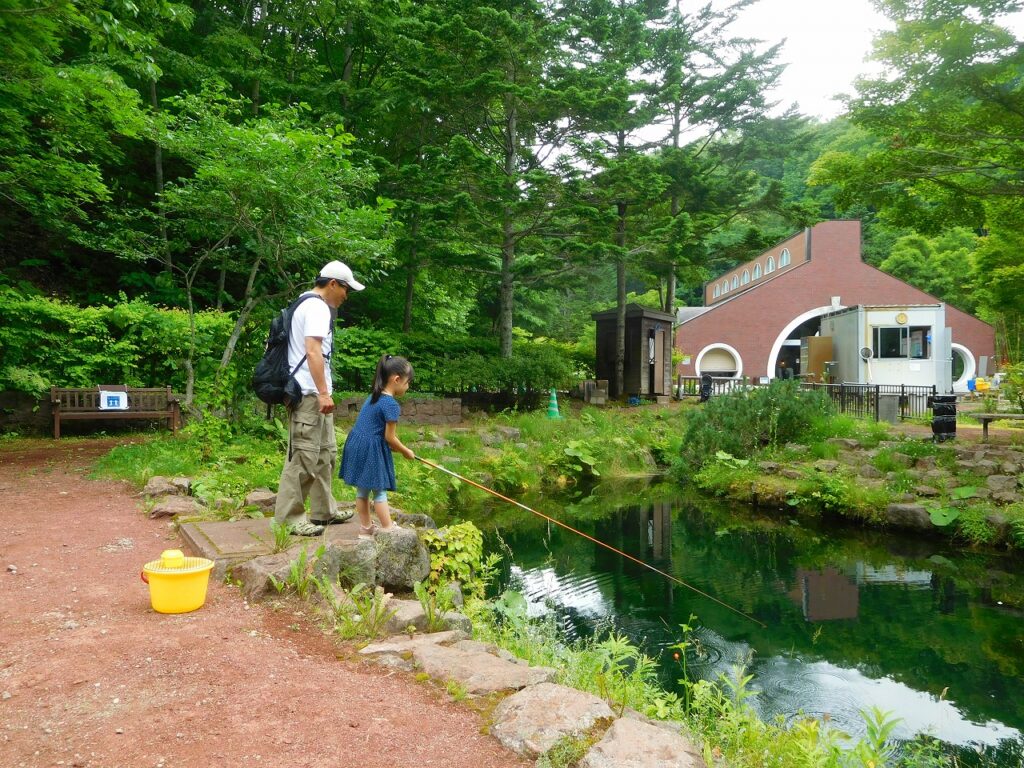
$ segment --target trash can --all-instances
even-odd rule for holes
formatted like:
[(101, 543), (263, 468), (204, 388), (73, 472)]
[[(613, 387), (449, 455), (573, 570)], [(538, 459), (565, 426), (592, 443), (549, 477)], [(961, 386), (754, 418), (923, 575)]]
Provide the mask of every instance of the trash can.
[(900, 394), (879, 394), (878, 411), (878, 420), (892, 424), (898, 423), (900, 412)]
[(713, 386), (713, 377), (709, 374), (706, 373), (701, 375), (699, 393), (699, 402), (703, 403), (709, 400), (712, 394)]
[(942, 442), (954, 439), (956, 435), (956, 395), (935, 395), (932, 399), (932, 408), (933, 414), (932, 423), (933, 439), (937, 442)]

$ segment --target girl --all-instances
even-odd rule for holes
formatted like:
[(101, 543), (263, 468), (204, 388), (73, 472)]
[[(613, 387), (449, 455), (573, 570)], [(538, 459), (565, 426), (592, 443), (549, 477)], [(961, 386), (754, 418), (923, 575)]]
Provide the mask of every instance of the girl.
[[(396, 426), (401, 410), (396, 398), (405, 394), (412, 380), (413, 368), (405, 358), (385, 354), (377, 364), (372, 393), (364, 403), (344, 446), (339, 475), (347, 484), (356, 487), (356, 507), (361, 527), (360, 538), (371, 538), (377, 530), (392, 531), (399, 527), (391, 521), (386, 490), (397, 490), (392, 451), (397, 451), (410, 460), (415, 458), (414, 453), (399, 440), (396, 434)], [(379, 526), (371, 522), (368, 500), (372, 497)]]

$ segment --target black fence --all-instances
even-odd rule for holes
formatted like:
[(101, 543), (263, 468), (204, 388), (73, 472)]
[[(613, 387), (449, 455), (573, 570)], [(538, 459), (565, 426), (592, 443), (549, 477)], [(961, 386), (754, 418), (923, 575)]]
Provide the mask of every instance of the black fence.
[(828, 384), (804, 383), (800, 386), (806, 389), (823, 390), (827, 392), (836, 409), (840, 413), (878, 420), (897, 418), (904, 420), (910, 418), (929, 418), (932, 400), (936, 393), (936, 386), (904, 385), (883, 385), (850, 383)]
[[(828, 394), (838, 412), (863, 418), (886, 419), (931, 418), (932, 400), (936, 394), (936, 386), (860, 384), (856, 383), (822, 384), (805, 382), (800, 384), (804, 389), (823, 390)], [(712, 377), (712, 396), (767, 385), (759, 384), (743, 378)], [(677, 397), (700, 396), (700, 376), (678, 376), (677, 381)]]

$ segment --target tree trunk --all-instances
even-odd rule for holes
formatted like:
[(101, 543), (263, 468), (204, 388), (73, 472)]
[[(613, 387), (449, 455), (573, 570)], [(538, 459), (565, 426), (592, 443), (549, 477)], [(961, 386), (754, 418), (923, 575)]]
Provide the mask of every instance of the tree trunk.
[[(156, 204), (163, 254), (164, 270), (169, 273), (173, 271), (173, 260), (170, 252), (165, 213), (161, 194), (164, 190), (164, 178), (162, 160), (162, 148), (159, 141), (154, 141), (154, 164)], [(149, 83), (151, 109), (154, 113), (159, 113), (159, 102), (157, 94), (157, 83), (152, 78)]]
[[(625, 393), (624, 374), (626, 310), (626, 265), (624, 255), (620, 254), (616, 262), (616, 344), (615, 367), (615, 396), (620, 397)], [(626, 217), (627, 205), (620, 201), (617, 205), (616, 245), (623, 249), (625, 245)]]
[(228, 259), (228, 251), (226, 246), (222, 253), (221, 263), (218, 280), (218, 285), (216, 305), (216, 310), (221, 312), (223, 305), (223, 299), (225, 295), (226, 275)]
[(249, 316), (258, 301), (253, 295), (255, 281), (262, 259), (256, 259), (251, 269), (244, 296), (245, 301), (223, 352), (217, 374), (218, 378), (230, 363), (236, 346)]
[(510, 94), (505, 96), (506, 108), (506, 140), (504, 164), (507, 200), (502, 212), (501, 272), (499, 294), (499, 337), (500, 353), (503, 358), (510, 358), (512, 354), (512, 338), (514, 298), (514, 271), (515, 259), (514, 214), (511, 202), (517, 192), (515, 173), (516, 148), (518, 141), (517, 108), (514, 96)]
[[(674, 314), (674, 308), (677, 276), (676, 273), (676, 264), (674, 258), (670, 258), (667, 269), (666, 280), (666, 291), (664, 303), (664, 311), (670, 314)], [(671, 217), (673, 221), (680, 211), (679, 195), (673, 194), (671, 198)]]
[[(405, 334), (411, 332), (412, 314), (412, 309), (414, 294), (415, 279), (417, 268), (413, 257), (407, 266), (405, 301), (402, 330)], [(411, 250), (415, 255), (415, 245)]]
[(410, 228), (410, 246), (407, 267), (405, 300), (402, 331), (406, 333), (411, 332), (412, 316), (412, 309), (414, 296), (415, 280), (418, 269), (418, 241), (419, 217), (415, 215)]

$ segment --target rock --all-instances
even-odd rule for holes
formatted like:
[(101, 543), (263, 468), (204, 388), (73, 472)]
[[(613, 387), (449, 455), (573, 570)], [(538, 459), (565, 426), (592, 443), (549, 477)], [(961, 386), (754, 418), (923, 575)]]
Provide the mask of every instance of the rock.
[(446, 631), (413, 636), (401, 635), (392, 636), (376, 643), (369, 644), (359, 651), (360, 655), (372, 656), (382, 654), (405, 654), (412, 653), (416, 648), (426, 645), (435, 645), (468, 639), (464, 633), (456, 631)]
[(384, 586), (411, 590), (414, 584), (427, 578), (430, 572), (430, 561), (428, 552), (414, 529), (400, 528), (395, 531), (379, 531), (373, 541), (376, 547), (376, 583)]
[(500, 426), (495, 428), (495, 431), (502, 435), (507, 441), (518, 441), (521, 437), (521, 429), (509, 426)]
[(1020, 500), (1020, 496), (1016, 492), (1010, 491), (1001, 491), (997, 492), (993, 492), (991, 498), (995, 501), (1005, 504), (1015, 504)]
[(808, 449), (807, 446), (801, 444), (795, 443), (788, 443), (784, 445), (784, 450), (799, 454), (806, 453)]
[(260, 556), (236, 565), (231, 570), (231, 578), (240, 582), (242, 594), (250, 601), (260, 600), (270, 595), (275, 595), (279, 593), (273, 582), (274, 580), (283, 585), (288, 577), (291, 565), (297, 554), (293, 550)]
[(922, 470), (928, 470), (935, 469), (936, 465), (936, 456), (923, 456), (917, 458), (915, 462), (915, 467)]
[(834, 473), (840, 466), (838, 461), (823, 459), (814, 462), (813, 467), (816, 471), (826, 473)]
[(930, 486), (924, 485), (917, 485), (914, 490), (914, 495), (921, 497), (936, 497), (940, 495), (940, 491)]
[(0, 695), (0, 699), (4, 700), (8, 700), (12, 698), (12, 694), (8, 691), (4, 690)]
[(323, 553), (314, 565), (314, 575), (320, 578), (325, 578), (332, 583), (338, 583), (349, 589), (359, 583), (371, 585), (376, 583), (376, 548), (373, 540), (357, 539), (336, 539), (327, 544)]
[(419, 513), (408, 513), (398, 510), (392, 509), (392, 517), (400, 526), (430, 529), (436, 529), (437, 525), (432, 518), (425, 514)]
[(416, 631), (423, 632), (427, 631), (427, 616), (418, 600), (411, 600), (391, 599), (388, 603), (388, 611), (395, 611), (386, 624), (384, 631), (390, 634), (397, 634), (407, 631), (408, 627), (413, 627)]
[(873, 465), (867, 464), (860, 468), (858, 474), (862, 477), (872, 479), (877, 479), (883, 477), (883, 473)]
[(906, 454), (898, 452), (894, 452), (889, 456), (894, 464), (899, 467), (908, 469), (914, 465), (914, 459), (910, 456)]
[(18, 573), (17, 572), (17, 566), (14, 564), (8, 564), (6, 568), (7, 572), (14, 574)]
[(160, 497), (151, 509), (148, 516), (152, 519), (171, 516), (182, 515), (192, 515), (202, 510), (202, 507), (194, 498), (172, 495)]
[(253, 506), (265, 511), (274, 510), (276, 503), (277, 494), (265, 488), (258, 488), (247, 494), (244, 500), (244, 506)]
[(936, 485), (944, 486), (948, 488), (957, 487), (953, 477), (943, 470), (937, 469), (933, 469), (924, 473), (922, 477), (923, 481)]
[(506, 440), (502, 435), (490, 432), (485, 432), (480, 434), (480, 440), (483, 445), (492, 447), (501, 445)]
[(780, 473), (784, 478), (798, 480), (803, 477), (803, 473), (799, 470), (794, 468), (783, 468)]
[(1004, 461), (999, 466), (999, 473), (1007, 475), (1017, 475), (1020, 470), (1020, 465), (1014, 462)]
[(826, 443), (839, 446), (843, 448), (852, 450), (857, 449), (860, 447), (858, 440), (850, 438), (844, 438), (835, 437), (826, 439)]
[(454, 581), (448, 584), (444, 589), (448, 594), (452, 607), (459, 608), (463, 607), (465, 602), (460, 582)]
[(923, 505), (911, 503), (889, 504), (886, 510), (886, 520), (892, 526), (913, 530), (932, 530), (934, 526), (928, 513)]
[(777, 463), (769, 461), (760, 461), (757, 466), (765, 474), (776, 474), (779, 470), (779, 466)]
[(153, 497), (171, 495), (181, 495), (181, 489), (173, 480), (162, 476), (153, 476), (147, 482), (142, 491), (142, 495), (148, 497)]
[(984, 459), (979, 461), (975, 462), (974, 472), (979, 475), (986, 476), (997, 474), (998, 468), (998, 463), (988, 459)]
[(178, 491), (182, 495), (191, 495), (191, 479), (183, 476), (179, 476), (171, 479), (171, 483)]
[(614, 719), (614, 713), (603, 700), (594, 695), (551, 683), (541, 683), (516, 693), (502, 701), (494, 711), (491, 733), (507, 748), (533, 759), (548, 751), (560, 739), (567, 736), (581, 736), (601, 721)]
[(471, 635), (472, 629), (472, 621), (464, 614), (457, 611), (447, 611), (441, 617), (447, 629), (461, 631)]
[(580, 768), (706, 768), (706, 764), (699, 754), (695, 746), (680, 735), (644, 722), (629, 718), (620, 718), (614, 722), (599, 742), (593, 746), (579, 763)]
[(433, 678), (440, 680), (454, 680), (461, 684), (468, 693), (476, 695), (519, 689), (549, 681), (555, 677), (555, 670), (544, 667), (525, 667), (504, 660), (485, 652), (461, 650), (457, 648), (431, 644), (415, 647), (412, 652), (414, 660), (421, 669)]
[(995, 493), (1002, 492), (1012, 492), (1016, 490), (1018, 481), (1017, 475), (991, 475), (986, 478), (986, 486)]
[(443, 466), (448, 465), (458, 465), (462, 463), (462, 458), (455, 456), (442, 456), (438, 463)]
[(986, 523), (994, 529), (997, 541), (1005, 541), (1009, 539), (1011, 534), (1011, 530), (1008, 520), (1003, 514), (996, 512), (990, 512), (985, 519)]

